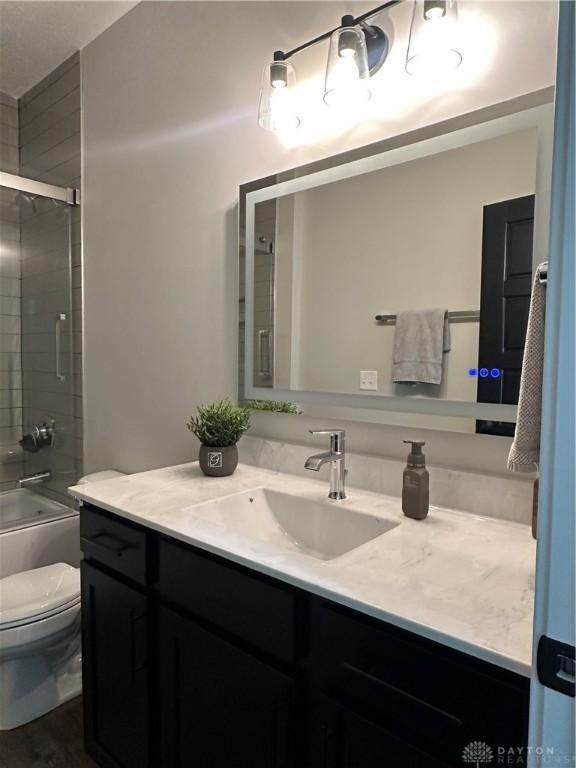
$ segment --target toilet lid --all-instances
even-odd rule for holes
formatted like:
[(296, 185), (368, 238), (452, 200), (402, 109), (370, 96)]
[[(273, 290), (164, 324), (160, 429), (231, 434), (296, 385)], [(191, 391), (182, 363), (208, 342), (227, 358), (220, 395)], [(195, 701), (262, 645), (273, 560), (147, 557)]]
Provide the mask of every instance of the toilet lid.
[(0, 579), (0, 627), (42, 618), (59, 611), (78, 601), (80, 593), (80, 570), (62, 562), (51, 565), (11, 575)]

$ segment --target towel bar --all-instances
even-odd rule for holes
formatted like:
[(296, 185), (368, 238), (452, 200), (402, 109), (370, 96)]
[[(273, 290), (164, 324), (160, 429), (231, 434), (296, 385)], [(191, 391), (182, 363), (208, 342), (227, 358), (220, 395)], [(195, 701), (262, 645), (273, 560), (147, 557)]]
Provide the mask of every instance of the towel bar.
[[(450, 322), (476, 322), (480, 320), (480, 310), (463, 310), (461, 311), (451, 311), (447, 312), (447, 317)], [(389, 314), (379, 314), (375, 316), (375, 321), (388, 324), (394, 324), (396, 320), (396, 313), (391, 313)]]

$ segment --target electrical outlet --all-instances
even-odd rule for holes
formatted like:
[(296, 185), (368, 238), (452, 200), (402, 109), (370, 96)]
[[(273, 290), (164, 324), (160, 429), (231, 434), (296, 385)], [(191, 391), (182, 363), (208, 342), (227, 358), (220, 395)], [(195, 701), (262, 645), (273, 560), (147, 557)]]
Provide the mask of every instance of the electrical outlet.
[(378, 372), (374, 370), (370, 371), (360, 371), (360, 390), (378, 390)]

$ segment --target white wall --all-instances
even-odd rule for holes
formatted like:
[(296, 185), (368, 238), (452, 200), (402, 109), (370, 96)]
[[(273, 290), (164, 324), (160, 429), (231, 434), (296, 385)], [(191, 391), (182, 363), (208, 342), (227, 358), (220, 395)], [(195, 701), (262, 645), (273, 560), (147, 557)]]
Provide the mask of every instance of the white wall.
[[(354, 126), (308, 120), (301, 147), (260, 130), (255, 119), (261, 70), (275, 48), (290, 47), (332, 26), (349, 7), (343, 3), (241, 2), (144, 2), (137, 6), (83, 50), (83, 149), (86, 471), (112, 466), (129, 472), (185, 461), (196, 456), (195, 442), (182, 425), (197, 403), (236, 393), (237, 286), (236, 205), (240, 183), (553, 84), (556, 6), (549, 2), (468, 3), (460, 10), (466, 41), (465, 66), (453, 82), (434, 87), (411, 82), (403, 73), (402, 59), (411, 8), (408, 3), (396, 7), (388, 17), (395, 41), (390, 62), (379, 75), (382, 97), (373, 99), (371, 118)], [(434, 438), (444, 461), (502, 470), (507, 440), (468, 438), (467, 451), (439, 432)], [(319, 46), (298, 59), (299, 77), (315, 92), (326, 50)], [(394, 455), (400, 434), (398, 430), (379, 426), (381, 452)], [(281, 438), (282, 426), (259, 418), (260, 431), (270, 427)], [(371, 4), (355, 3), (358, 13)]]

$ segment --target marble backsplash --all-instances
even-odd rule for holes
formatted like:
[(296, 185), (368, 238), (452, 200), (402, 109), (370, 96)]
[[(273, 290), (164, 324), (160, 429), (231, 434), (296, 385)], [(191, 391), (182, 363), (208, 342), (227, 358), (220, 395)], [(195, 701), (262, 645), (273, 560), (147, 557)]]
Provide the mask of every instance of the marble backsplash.
[[(489, 517), (530, 524), (532, 515), (533, 478), (484, 474), (437, 466), (429, 464), (430, 482), (430, 504)], [(309, 455), (326, 449), (321, 443), (317, 448), (307, 445), (278, 441), (246, 434), (239, 443), (240, 460), (245, 464), (301, 476), (319, 476), (304, 469), (304, 462)], [(347, 486), (397, 497), (401, 496), (404, 462), (347, 450), (346, 464), (348, 471)], [(325, 478), (328, 490), (328, 467), (323, 467), (318, 475)]]

